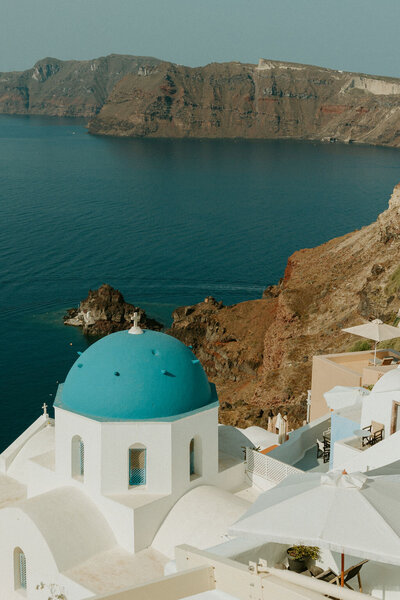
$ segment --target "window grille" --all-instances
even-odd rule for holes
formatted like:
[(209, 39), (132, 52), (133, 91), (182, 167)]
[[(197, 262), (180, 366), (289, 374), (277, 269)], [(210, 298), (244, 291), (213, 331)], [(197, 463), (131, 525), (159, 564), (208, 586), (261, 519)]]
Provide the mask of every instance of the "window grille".
[(129, 486), (146, 485), (146, 449), (140, 448), (129, 449)]
[(26, 565), (26, 558), (24, 553), (20, 551), (19, 556), (19, 578), (20, 588), (25, 589), (27, 588)]
[(81, 476), (84, 476), (84, 444), (83, 440), (80, 440), (79, 443), (79, 472)]
[(195, 473), (195, 462), (194, 439), (192, 439), (190, 443), (190, 475), (194, 475)]

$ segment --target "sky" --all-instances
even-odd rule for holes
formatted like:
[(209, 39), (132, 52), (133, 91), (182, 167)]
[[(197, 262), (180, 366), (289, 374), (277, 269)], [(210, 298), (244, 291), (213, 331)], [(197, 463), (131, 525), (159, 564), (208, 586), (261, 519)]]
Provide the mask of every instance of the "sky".
[(0, 71), (23, 70), (32, 66), (37, 60), (49, 56), (64, 59), (88, 59), (115, 53), (151, 56), (191, 66), (199, 66), (215, 61), (238, 61), (256, 63), (260, 57), (278, 60), (291, 61), (353, 71), (400, 77), (398, 34), (400, 23), (400, 0), (0, 0)]

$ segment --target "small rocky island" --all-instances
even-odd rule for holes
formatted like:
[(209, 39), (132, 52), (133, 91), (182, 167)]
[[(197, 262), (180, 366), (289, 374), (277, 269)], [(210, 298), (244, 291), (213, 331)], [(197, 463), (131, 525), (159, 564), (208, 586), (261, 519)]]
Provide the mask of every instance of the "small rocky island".
[(87, 298), (81, 301), (78, 307), (69, 309), (64, 317), (64, 324), (66, 325), (82, 327), (83, 333), (90, 336), (102, 337), (111, 333), (131, 328), (133, 315), (136, 311), (140, 318), (140, 323), (143, 328), (159, 331), (163, 330), (163, 325), (157, 321), (148, 317), (143, 309), (126, 302), (121, 292), (107, 284), (103, 284), (96, 290), (90, 290)]

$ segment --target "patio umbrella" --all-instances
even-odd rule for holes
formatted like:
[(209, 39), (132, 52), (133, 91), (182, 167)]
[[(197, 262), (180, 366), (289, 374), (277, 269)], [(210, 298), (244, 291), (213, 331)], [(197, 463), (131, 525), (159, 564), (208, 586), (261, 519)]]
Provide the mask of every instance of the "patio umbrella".
[(312, 545), (342, 553), (342, 584), (344, 567), (344, 553), (394, 565), (400, 565), (400, 478), (380, 477), (369, 478), (359, 472), (349, 475), (334, 471), (327, 474), (309, 473), (290, 475), (274, 488), (263, 493), (242, 517), (229, 529), (229, 534), (236, 536), (242, 534), (255, 536), (258, 540), (282, 543)]
[(370, 392), (364, 388), (360, 387), (342, 386), (336, 386), (323, 394), (329, 408), (335, 410), (351, 406), (362, 400), (365, 396), (369, 395)]
[(376, 351), (378, 342), (384, 341), (390, 339), (400, 337), (400, 329), (383, 323), (379, 318), (372, 321), (361, 325), (343, 329), (341, 330), (367, 339), (371, 339), (375, 341), (374, 360), (374, 366), (376, 363)]

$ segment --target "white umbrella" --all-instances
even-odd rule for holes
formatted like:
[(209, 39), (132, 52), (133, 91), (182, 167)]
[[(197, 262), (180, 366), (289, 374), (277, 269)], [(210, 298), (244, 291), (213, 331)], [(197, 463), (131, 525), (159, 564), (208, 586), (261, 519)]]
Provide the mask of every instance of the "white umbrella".
[(329, 408), (336, 410), (351, 406), (361, 401), (365, 396), (369, 395), (370, 392), (364, 388), (360, 387), (340, 386), (336, 386), (323, 394)]
[(341, 330), (364, 338), (375, 340), (374, 364), (376, 364), (376, 351), (378, 342), (399, 337), (400, 337), (400, 329), (390, 325), (384, 324), (379, 318), (372, 321), (361, 325), (343, 329)]
[(299, 475), (290, 475), (276, 487), (263, 493), (242, 517), (229, 530), (230, 535), (251, 534), (261, 539), (281, 543), (300, 544), (317, 546), (342, 553), (342, 574), (344, 567), (344, 553), (389, 564), (400, 565), (400, 479), (385, 477), (368, 478), (360, 473), (349, 475), (336, 471), (327, 474), (315, 473), (306, 473)]

